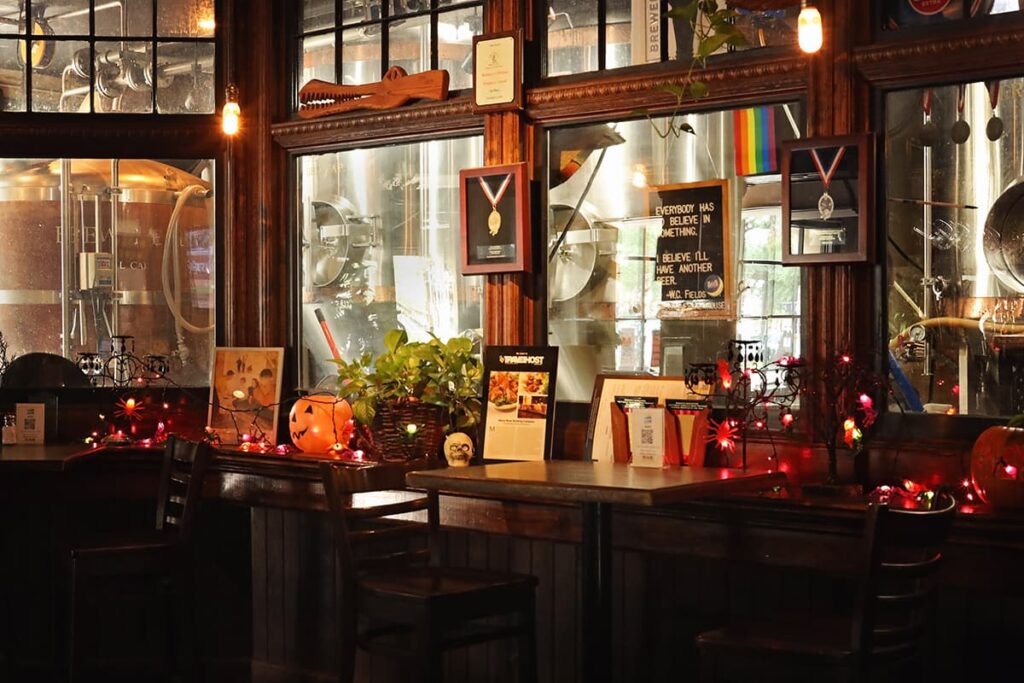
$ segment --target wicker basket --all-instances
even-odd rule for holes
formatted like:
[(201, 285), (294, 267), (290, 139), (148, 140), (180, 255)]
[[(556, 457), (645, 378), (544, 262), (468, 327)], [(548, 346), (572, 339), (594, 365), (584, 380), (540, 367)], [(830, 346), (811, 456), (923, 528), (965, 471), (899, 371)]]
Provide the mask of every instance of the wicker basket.
[[(447, 411), (443, 407), (416, 401), (400, 401), (383, 405), (378, 411), (373, 430), (373, 447), (375, 459), (389, 461), (406, 461), (424, 458), (434, 459), (438, 456), (444, 437), (444, 430), (447, 420)], [(415, 431), (410, 432), (408, 425), (416, 425)]]

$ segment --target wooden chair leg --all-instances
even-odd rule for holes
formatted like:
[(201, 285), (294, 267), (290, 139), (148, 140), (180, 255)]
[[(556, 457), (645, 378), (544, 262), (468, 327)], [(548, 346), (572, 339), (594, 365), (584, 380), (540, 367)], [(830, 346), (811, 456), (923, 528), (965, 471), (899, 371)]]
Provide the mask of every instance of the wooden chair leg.
[(536, 654), (536, 623), (534, 599), (531, 597), (528, 604), (520, 613), (522, 631), (518, 641), (519, 657), (519, 677), (520, 683), (537, 683), (538, 677)]
[(338, 683), (354, 683), (355, 679), (357, 651), (356, 633), (357, 623), (343, 610), (339, 620), (339, 629), (340, 633), (338, 663), (339, 668)]
[(417, 670), (416, 677), (423, 683), (441, 683), (443, 679), (443, 654), (436, 640), (436, 636), (429, 620), (421, 623), (417, 629), (416, 651), (413, 663)]
[(698, 649), (699, 679), (700, 683), (715, 683), (716, 679), (714, 656), (708, 650), (702, 649)]
[(69, 585), (70, 585), (68, 608), (67, 643), (68, 648), (67, 655), (67, 675), (68, 683), (76, 683), (81, 675), (82, 655), (82, 649), (78, 639), (79, 635), (84, 632), (80, 620), (83, 619), (82, 588), (79, 584), (76, 561), (72, 559)]

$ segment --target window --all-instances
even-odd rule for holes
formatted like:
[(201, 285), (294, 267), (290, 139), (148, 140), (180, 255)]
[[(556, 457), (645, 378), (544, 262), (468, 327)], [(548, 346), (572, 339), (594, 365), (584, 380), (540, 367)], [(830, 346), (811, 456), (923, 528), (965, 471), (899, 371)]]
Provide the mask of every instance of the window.
[[(676, 129), (687, 123), (694, 132), (662, 137), (671, 119), (663, 118), (551, 129), (548, 135), (548, 318), (549, 342), (560, 347), (559, 400), (589, 401), (597, 373), (622, 372), (680, 375), (690, 363), (712, 361), (724, 352), (729, 339), (761, 340), (769, 357), (800, 354), (801, 270), (781, 267), (781, 200), (777, 149), (763, 148), (775, 164), (754, 168), (738, 160), (734, 140), (739, 127), (755, 119), (772, 128), (777, 143), (801, 135), (799, 104), (759, 107), (764, 116), (739, 116), (730, 110), (675, 118)], [(733, 314), (714, 320), (698, 312), (685, 316), (674, 315), (659, 276), (658, 240), (667, 224), (664, 216), (650, 215), (648, 196), (660, 187), (726, 178), (730, 183), (728, 236), (731, 246), (724, 250), (725, 267), (733, 274), (735, 301), (728, 302)]]
[(109, 356), (116, 335), (134, 335), (136, 354), (164, 356), (169, 364), (168, 377), (180, 385), (203, 386), (209, 382), (210, 359), (215, 340), (215, 293), (214, 166), (212, 160), (159, 161), (140, 159), (0, 159), (0, 264), (4, 277), (0, 290), (0, 329), (14, 354), (37, 352), (58, 354), (75, 361), (84, 352)]
[[(546, 76), (557, 76), (679, 59), (689, 59), (692, 54), (693, 33), (685, 20), (665, 16), (669, 10), (689, 1), (659, 0), (547, 0), (547, 54)], [(743, 32), (750, 48), (795, 44), (799, 3), (794, 3), (789, 8), (761, 11), (738, 10), (737, 24)]]
[(1019, 209), (1024, 190), (1020, 180), (1024, 166), (1018, 123), (1024, 115), (1024, 79), (1013, 79), (892, 92), (885, 97), (884, 207), (887, 223), (888, 327), (886, 337), (894, 383), (907, 410), (1009, 417), (1024, 411), (1024, 223)]
[(386, 332), (401, 325), (413, 340), (425, 340), (432, 333), (443, 339), (463, 334), (479, 340), (482, 335), (483, 277), (463, 277), (459, 273), (459, 169), (483, 165), (483, 146), (481, 137), (467, 137), (391, 146), (348, 150), (301, 157), (297, 160), (300, 279), (300, 383), (304, 387), (332, 386), (335, 367), (329, 360), (335, 352), (349, 360), (366, 352), (381, 353)]
[(994, 15), (1018, 12), (1021, 8), (1021, 0), (883, 0), (882, 20), (884, 30), (897, 30), (925, 26), (933, 26)]
[(41, 0), (0, 0), (0, 111), (111, 113), (208, 114), (215, 110), (215, 26), (214, 0), (67, 0), (58, 3)]
[(298, 40), (300, 59), (299, 86), (314, 78), (347, 85), (358, 85), (378, 81), (391, 65), (402, 67), (410, 74), (435, 69), (446, 69), (450, 75), (450, 90), (472, 88), (472, 39), (483, 31), (483, 0), (307, 0), (303, 0), (301, 8), (300, 33)]

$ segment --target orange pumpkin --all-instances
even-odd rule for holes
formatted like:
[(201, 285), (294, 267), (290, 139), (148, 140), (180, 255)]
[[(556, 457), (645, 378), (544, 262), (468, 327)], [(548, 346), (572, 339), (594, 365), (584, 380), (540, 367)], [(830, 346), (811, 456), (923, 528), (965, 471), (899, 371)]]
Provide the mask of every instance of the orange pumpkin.
[(311, 395), (299, 399), (291, 408), (289, 420), (289, 434), (294, 445), (301, 451), (311, 453), (326, 453), (337, 443), (347, 446), (354, 430), (352, 409), (348, 402), (329, 395)]
[(974, 487), (985, 502), (997, 509), (1024, 509), (1024, 429), (1001, 426), (994, 426), (987, 429), (977, 438), (971, 453), (971, 480)]

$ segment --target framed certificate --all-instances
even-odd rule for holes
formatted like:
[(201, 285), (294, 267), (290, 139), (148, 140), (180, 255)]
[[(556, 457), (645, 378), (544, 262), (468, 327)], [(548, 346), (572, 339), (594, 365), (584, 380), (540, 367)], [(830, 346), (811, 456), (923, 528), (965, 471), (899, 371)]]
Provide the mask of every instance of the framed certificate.
[(473, 41), (474, 71), (474, 108), (476, 112), (515, 110), (522, 109), (522, 31), (518, 30), (475, 37)]
[(460, 170), (461, 270), (463, 274), (484, 274), (527, 271), (532, 266), (528, 224), (530, 205), (525, 163)]

